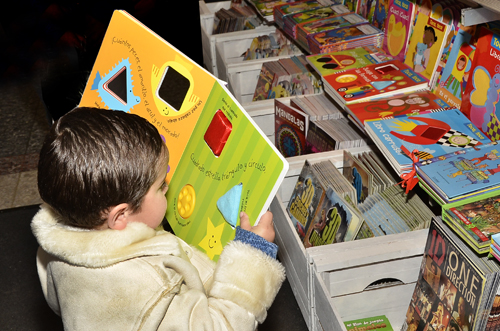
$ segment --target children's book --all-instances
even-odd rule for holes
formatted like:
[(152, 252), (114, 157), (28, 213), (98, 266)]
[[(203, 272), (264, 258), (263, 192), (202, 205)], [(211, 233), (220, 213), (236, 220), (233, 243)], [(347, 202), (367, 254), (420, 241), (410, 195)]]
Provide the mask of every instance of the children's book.
[(439, 74), (437, 68), (442, 55), (445, 43), (450, 27), (450, 26), (420, 12), (416, 17), (415, 23), (413, 27), (405, 57), (404, 63), (411, 67), (415, 72), (419, 73), (425, 77), (430, 81), (430, 86), (434, 86), (436, 79)]
[(410, 114), (398, 116), (393, 118), (365, 121), (365, 127), (368, 134), (381, 151), (398, 174), (406, 173), (413, 168), (413, 160), (402, 151), (402, 145), (410, 152), (417, 150), (416, 154), (420, 160), (426, 160), (434, 157), (438, 157), (448, 153), (461, 152), (468, 149), (472, 150), (480, 145), (491, 141), (480, 131), (457, 109), (448, 109), (439, 111), (414, 115)]
[[(300, 45), (305, 49), (309, 51), (308, 36), (318, 33), (349, 26), (352, 26), (356, 24), (366, 23), (367, 21), (359, 15), (351, 12), (347, 12), (334, 15), (328, 18), (318, 20), (310, 22), (301, 23), (296, 26), (296, 34), (295, 38)], [(338, 8), (345, 8), (345, 6), (342, 6)]]
[(325, 91), (341, 105), (346, 105), (368, 101), (374, 98), (390, 97), (396, 94), (409, 93), (428, 89), (428, 81), (426, 78), (412, 70), (409, 66), (397, 60), (392, 60), (378, 64), (372, 64), (364, 67), (346, 70), (346, 71), (328, 75), (323, 77)]
[(366, 120), (383, 119), (410, 114), (417, 114), (432, 110), (436, 110), (449, 107), (443, 100), (430, 91), (426, 90), (407, 94), (401, 94), (393, 96), (347, 105), (345, 109), (359, 124), (362, 128)]
[(275, 136), (275, 142), (278, 149), (284, 157), (303, 155), (310, 153), (306, 139), (306, 135), (308, 131), (309, 123), (309, 115), (298, 109), (287, 105), (275, 98), (274, 102)]
[(455, 37), (452, 48), (448, 55), (446, 63), (441, 72), (435, 93), (452, 106), (456, 108), (461, 108), (462, 98), (469, 75), (471, 71), (472, 62), (475, 52), (475, 48), (472, 44), (471, 35), (465, 29), (459, 29)]
[(274, 21), (273, 11), (274, 7), (280, 5), (297, 1), (295, 0), (251, 0), (247, 2), (256, 10), (256, 11), (261, 17), (270, 23)]
[(361, 23), (316, 33), (307, 36), (309, 49), (312, 54), (324, 53), (371, 45), (378, 47), (382, 47), (383, 37), (383, 31), (368, 23)]
[(414, 13), (415, 5), (414, 3), (408, 0), (389, 0), (388, 11), (388, 15), (386, 19), (383, 47), (384, 51), (400, 61), (404, 63), (404, 57), (406, 53), (412, 25)]
[(168, 146), (170, 158), (170, 170), (167, 176), (169, 187), (167, 197), (170, 203), (166, 213), (166, 217), (176, 235), (206, 252), (209, 257), (216, 260), (227, 242), (233, 238), (240, 211), (246, 211), (252, 223), (256, 223), (269, 206), (288, 168), (288, 163), (227, 89), (220, 81), (139, 22), (125, 11), (117, 10), (113, 14), (88, 82), (81, 99), (80, 106), (117, 109), (144, 117), (156, 127)]
[(446, 203), (465, 199), (474, 196), (493, 191), (500, 187), (500, 176), (495, 176), (500, 170), (500, 150), (495, 142), (482, 145), (473, 148), (468, 148), (458, 152), (444, 154), (439, 157), (417, 162), (415, 165), (417, 174), (421, 180), (425, 182), (430, 189)]
[(447, 204), (443, 206), (442, 215), (443, 220), (450, 225), (451, 228), (475, 251), (479, 254), (485, 254), (489, 252), (492, 236), (500, 232), (500, 191), (494, 191), (483, 195), (477, 196), (453, 203)]
[(345, 327), (349, 331), (373, 330), (384, 331), (394, 331), (389, 320), (385, 315), (380, 315), (382, 316), (377, 316), (366, 318), (357, 319), (344, 322)]
[(324, 7), (330, 6), (336, 4), (334, 0), (299, 0), (294, 2), (282, 4), (274, 6), (273, 11), (274, 21), (279, 28), (284, 29), (285, 19), (287, 17), (299, 13), (319, 8)]
[(371, 46), (366, 46), (342, 51), (319, 54), (307, 55), (306, 59), (316, 71), (322, 76), (324, 76), (354, 68), (360, 68), (372, 64), (385, 62), (392, 59), (392, 57), (386, 55), (382, 49)]
[(477, 43), (469, 78), (462, 101), (461, 110), (471, 121), (475, 125), (492, 140), (498, 140), (500, 137), (500, 124), (499, 120), (500, 106), (499, 100), (500, 90), (500, 34), (496, 34), (487, 29), (482, 28)]

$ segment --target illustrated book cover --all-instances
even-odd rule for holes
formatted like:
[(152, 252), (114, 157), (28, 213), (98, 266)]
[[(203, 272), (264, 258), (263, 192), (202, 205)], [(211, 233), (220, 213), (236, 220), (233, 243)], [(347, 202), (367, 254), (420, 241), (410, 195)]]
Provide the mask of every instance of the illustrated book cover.
[(411, 299), (401, 331), (418, 330), (487, 330), (489, 317), (497, 293), (499, 282), (499, 265), (495, 262), (478, 256), (451, 230), (443, 222), (440, 217), (434, 217), (431, 223), (418, 278)]
[(367, 318), (364, 318), (353, 320), (343, 322), (345, 326), (348, 331), (374, 330), (385, 331), (394, 331), (389, 320), (384, 314), (380, 316), (376, 316)]
[(223, 84), (213, 76), (126, 12), (117, 10), (113, 14), (79, 106), (117, 109), (144, 117), (156, 127), (164, 139), (170, 154), (167, 198), (169, 202), (166, 217), (176, 235), (206, 252), (211, 259), (218, 259), (224, 245), (233, 238), (240, 211), (246, 211), (252, 223), (257, 221), (268, 208), (288, 169), (288, 163)]
[(485, 254), (489, 252), (490, 245), (492, 236), (500, 232), (500, 192), (494, 191), (483, 195), (474, 197), (461, 201), (444, 205), (442, 212), (442, 218), (471, 248), (479, 254)]
[(427, 186), (436, 195), (445, 203), (462, 200), (468, 197), (476, 196), (500, 188), (500, 180), (499, 176), (495, 176), (500, 170), (500, 150), (495, 141), (491, 143), (482, 145), (472, 148), (468, 148), (458, 151), (442, 155), (431, 159), (418, 162), (415, 164), (416, 172), (419, 177)]
[(410, 35), (413, 22), (415, 5), (413, 2), (406, 0), (389, 0), (388, 11), (388, 15), (386, 19), (383, 46), (383, 50), (390, 55), (402, 62), (404, 62), (404, 56), (407, 52), (408, 42)]
[(480, 129), (492, 140), (499, 140), (500, 136), (499, 108), (500, 82), (500, 34), (494, 33), (486, 28), (482, 28), (478, 39), (470, 73), (462, 100), (461, 111)]
[(413, 27), (405, 57), (404, 63), (411, 67), (415, 72), (419, 73), (425, 77), (430, 81), (430, 86), (434, 86), (436, 80), (439, 73), (437, 70), (443, 51), (450, 26), (420, 12), (416, 17)]
[(306, 137), (309, 125), (309, 115), (306, 113), (294, 107), (285, 104), (277, 99), (275, 99), (274, 102), (275, 136), (275, 144), (284, 157), (303, 155), (310, 153), (307, 142)]
[(382, 49), (371, 46), (366, 46), (342, 51), (319, 54), (307, 55), (306, 60), (311, 64), (312, 68), (322, 76), (325, 76), (350, 69), (355, 68), (360, 68), (372, 64), (385, 62), (393, 58), (387, 56)]
[(369, 120), (389, 118), (409, 114), (418, 114), (430, 110), (436, 110), (449, 107), (449, 105), (433, 93), (427, 90), (405, 94), (401, 94), (393, 96), (376, 99), (364, 102), (347, 105), (345, 109), (357, 122), (363, 128), (365, 121)]
[(401, 146), (406, 147), (409, 152), (416, 150), (419, 160), (424, 160), (450, 153), (459, 152), (476, 147), (482, 144), (490, 142), (488, 138), (470, 122), (470, 120), (457, 109), (447, 109), (439, 111), (430, 111), (426, 113), (414, 115), (403, 115), (392, 118), (365, 121), (365, 127), (368, 134), (398, 174), (410, 171), (413, 167), (413, 161), (402, 151)]
[(324, 87), (325, 91), (341, 105), (347, 105), (370, 100), (374, 98), (390, 97), (396, 94), (409, 93), (428, 89), (428, 81), (426, 78), (412, 70), (409, 66), (397, 60), (391, 60), (378, 64), (371, 64), (367, 66), (348, 70), (334, 74), (323, 76)]

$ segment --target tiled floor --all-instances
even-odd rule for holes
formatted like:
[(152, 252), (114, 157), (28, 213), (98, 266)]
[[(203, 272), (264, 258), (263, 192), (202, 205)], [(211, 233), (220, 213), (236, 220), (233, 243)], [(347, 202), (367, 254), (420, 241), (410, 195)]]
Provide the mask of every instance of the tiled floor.
[(49, 128), (49, 122), (47, 118), (44, 105), (37, 91), (36, 84), (29, 80), (12, 79), (0, 85), (0, 209), (5, 209), (41, 203), (37, 188), (36, 180), (37, 174), (36, 170), (38, 159), (38, 154), (44, 137)]

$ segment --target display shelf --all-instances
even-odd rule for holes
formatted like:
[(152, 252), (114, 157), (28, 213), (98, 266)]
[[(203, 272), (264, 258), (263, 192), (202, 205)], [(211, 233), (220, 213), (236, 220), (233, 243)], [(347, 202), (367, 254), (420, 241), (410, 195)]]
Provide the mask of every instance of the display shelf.
[(493, 21), (500, 20), (500, 1), (496, 0), (459, 0), (463, 3), (470, 6), (469, 8), (462, 9), (461, 16), (461, 23), (466, 26), (470, 26)]

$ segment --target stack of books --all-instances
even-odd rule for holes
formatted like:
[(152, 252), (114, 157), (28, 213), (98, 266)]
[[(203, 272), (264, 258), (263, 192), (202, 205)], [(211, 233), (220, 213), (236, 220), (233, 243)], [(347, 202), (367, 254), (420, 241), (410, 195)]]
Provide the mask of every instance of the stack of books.
[(228, 9), (222, 8), (215, 13), (214, 18), (213, 35), (217, 34), (238, 31), (245, 30), (254, 29), (259, 26), (262, 25), (262, 21), (258, 15), (250, 7), (243, 5), (233, 5)]
[(274, 21), (278, 27), (284, 30), (285, 20), (287, 20), (287, 17), (303, 12), (320, 8), (328, 7), (339, 3), (335, 1), (331, 0), (300, 0), (293, 2), (280, 4), (276, 4), (273, 8)]
[(299, 55), (303, 52), (283, 34), (280, 30), (276, 30), (276, 32), (271, 33), (267, 35), (263, 35), (253, 38), (250, 46), (245, 53), (242, 53), (243, 61), (250, 60), (260, 59), (279, 56), (288, 55)]
[(313, 34), (308, 36), (308, 46), (312, 54), (324, 53), (337, 51), (371, 45), (378, 47), (382, 46), (384, 35), (383, 31), (368, 23), (363, 23), (330, 30)]
[(435, 111), (429, 111), (414, 115), (410, 114), (383, 119), (365, 121), (365, 129), (369, 136), (384, 155), (398, 175), (412, 171), (414, 164), (414, 160), (402, 150), (402, 145), (410, 152), (416, 151), (415, 156), (421, 161), (415, 164), (418, 174), (420, 167), (423, 171), (427, 166), (434, 167), (434, 163), (448, 153), (457, 154), (473, 152), (481, 145), (491, 141), (483, 134), (457, 109), (446, 109)]

